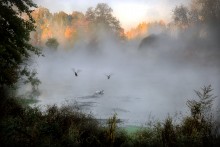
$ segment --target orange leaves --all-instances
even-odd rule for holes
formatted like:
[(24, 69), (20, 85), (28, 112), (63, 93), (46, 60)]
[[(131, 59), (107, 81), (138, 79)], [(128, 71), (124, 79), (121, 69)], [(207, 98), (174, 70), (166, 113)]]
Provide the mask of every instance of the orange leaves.
[(73, 27), (67, 26), (64, 33), (65, 38), (68, 39), (68, 40), (72, 38), (76, 35), (76, 31)]
[(149, 23), (143, 22), (139, 24), (138, 25), (136, 28), (133, 28), (126, 32), (125, 35), (127, 39), (133, 39), (146, 36), (147, 34), (148, 36), (148, 33), (149, 29), (154, 27), (157, 26), (166, 26), (166, 23), (162, 20), (154, 22), (147, 22)]
[(51, 32), (50, 28), (47, 27), (43, 29), (42, 32), (41, 36), (41, 40), (47, 40), (47, 39), (52, 37), (52, 30)]
[(143, 22), (144, 23), (140, 23), (136, 28), (132, 28), (132, 29), (125, 33), (125, 35), (127, 38), (128, 39), (132, 39), (143, 36), (146, 34), (147, 34), (148, 29), (149, 27), (149, 23)]

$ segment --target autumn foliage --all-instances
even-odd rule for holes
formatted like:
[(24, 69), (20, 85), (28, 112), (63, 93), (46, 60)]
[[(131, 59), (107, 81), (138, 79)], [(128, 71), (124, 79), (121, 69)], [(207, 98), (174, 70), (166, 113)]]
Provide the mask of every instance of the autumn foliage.
[[(112, 9), (106, 4), (102, 3), (93, 8), (89, 7), (85, 14), (81, 13), (82, 12), (73, 11), (72, 14), (67, 14), (63, 11), (56, 13), (52, 14), (47, 8), (40, 7), (36, 9), (31, 13), (35, 21), (36, 31), (32, 32), (31, 35), (32, 40), (31, 41), (33, 45), (40, 46), (44, 46), (46, 41), (50, 38), (56, 38), (62, 47), (72, 47), (79, 41), (86, 38), (90, 40), (95, 40), (98, 38), (94, 38), (95, 34), (101, 30), (98, 30), (104, 28), (108, 35), (111, 32), (120, 38), (125, 38), (129, 40), (137, 38), (142, 38), (148, 35), (149, 29), (153, 27), (158, 25), (163, 27), (166, 25), (163, 20), (156, 22), (142, 22), (135, 27), (128, 30), (124, 33), (124, 29), (120, 26), (120, 22), (112, 15)], [(103, 13), (98, 13), (103, 10)], [(104, 15), (109, 17), (102, 16)]]

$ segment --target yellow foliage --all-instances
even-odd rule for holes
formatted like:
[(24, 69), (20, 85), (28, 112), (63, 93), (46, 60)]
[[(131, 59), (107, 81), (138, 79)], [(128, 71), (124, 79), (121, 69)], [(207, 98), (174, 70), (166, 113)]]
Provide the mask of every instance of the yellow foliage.
[(66, 39), (70, 39), (74, 37), (76, 33), (76, 30), (75, 29), (68, 26), (65, 30), (64, 35)]
[(150, 25), (145, 22), (143, 22), (139, 24), (136, 28), (132, 28), (132, 29), (125, 33), (126, 38), (129, 39), (133, 39), (138, 37), (143, 36), (147, 33), (149, 26)]
[(52, 33), (50, 29), (48, 28), (46, 28), (42, 30), (41, 40), (47, 40), (47, 39), (52, 37)]

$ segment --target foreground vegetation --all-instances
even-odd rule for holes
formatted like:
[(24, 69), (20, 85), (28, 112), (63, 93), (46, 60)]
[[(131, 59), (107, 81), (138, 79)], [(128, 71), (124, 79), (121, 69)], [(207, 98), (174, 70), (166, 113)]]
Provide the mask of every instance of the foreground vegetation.
[[(220, 141), (219, 126), (215, 120), (212, 109), (212, 103), (215, 97), (213, 97), (211, 93), (212, 91), (211, 86), (203, 87), (202, 91), (195, 91), (199, 97), (198, 100), (187, 101), (187, 105), (190, 109), (191, 115), (182, 117), (179, 123), (173, 123), (173, 118), (168, 115), (167, 119), (161, 122), (153, 122), (149, 125), (138, 130), (135, 133), (129, 134), (124, 130), (118, 127), (117, 126), (117, 119), (116, 115), (109, 119), (106, 124), (102, 124), (92, 116), (81, 112), (77, 105), (71, 106), (63, 106), (60, 108), (53, 106), (48, 107), (46, 111), (42, 112), (39, 108), (32, 108), (27, 105), (21, 105), (21, 102), (14, 98), (7, 98), (1, 106), (1, 120), (0, 124), (1, 128), (0, 133), (0, 145), (3, 146), (220, 146)], [(1, 98), (8, 95), (1, 95)]]

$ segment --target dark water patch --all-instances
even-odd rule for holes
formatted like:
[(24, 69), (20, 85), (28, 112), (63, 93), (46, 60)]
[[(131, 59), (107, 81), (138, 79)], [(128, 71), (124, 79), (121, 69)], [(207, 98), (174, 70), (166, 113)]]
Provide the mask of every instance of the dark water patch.
[(98, 102), (78, 102), (78, 106), (81, 107), (93, 107), (95, 103), (96, 104)]
[(100, 96), (98, 95), (90, 95), (86, 96), (78, 97), (76, 98), (83, 99), (93, 99), (100, 98)]
[(121, 112), (126, 113), (130, 112), (128, 110), (120, 108), (113, 108), (112, 110), (117, 113), (117, 112), (120, 113)]

